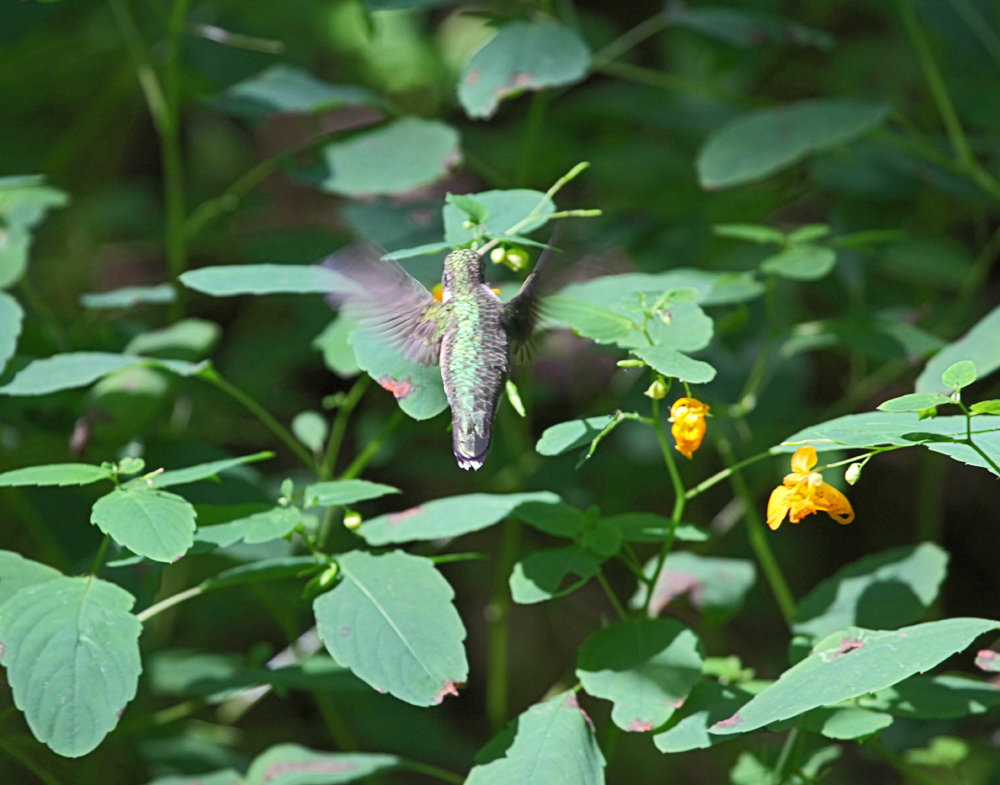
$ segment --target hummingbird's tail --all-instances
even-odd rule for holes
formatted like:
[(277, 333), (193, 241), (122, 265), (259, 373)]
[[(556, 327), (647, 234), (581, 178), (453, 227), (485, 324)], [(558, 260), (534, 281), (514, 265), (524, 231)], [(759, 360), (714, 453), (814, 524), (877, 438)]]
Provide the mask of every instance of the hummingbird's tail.
[(491, 438), (492, 416), (480, 411), (474, 411), (467, 414), (453, 416), (453, 450), (460, 468), (478, 470), (483, 464), (490, 446)]

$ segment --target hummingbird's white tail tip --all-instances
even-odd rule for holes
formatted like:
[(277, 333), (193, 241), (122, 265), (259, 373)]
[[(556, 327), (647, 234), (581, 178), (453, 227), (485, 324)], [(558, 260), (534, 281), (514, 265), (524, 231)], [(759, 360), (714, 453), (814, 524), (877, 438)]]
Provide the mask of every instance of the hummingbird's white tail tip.
[(478, 470), (483, 464), (486, 456), (482, 456), (474, 458), (470, 458), (456, 454), (456, 458), (458, 463), (459, 468), (467, 470)]

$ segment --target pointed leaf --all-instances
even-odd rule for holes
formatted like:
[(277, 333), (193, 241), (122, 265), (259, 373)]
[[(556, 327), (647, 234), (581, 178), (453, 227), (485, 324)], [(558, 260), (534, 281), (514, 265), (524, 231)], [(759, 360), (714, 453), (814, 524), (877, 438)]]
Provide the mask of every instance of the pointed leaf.
[(272, 541), (287, 536), (303, 521), (303, 515), (297, 508), (277, 506), (271, 509), (263, 511), (222, 524), (202, 527), (197, 530), (196, 538), (199, 542), (210, 543), (218, 547), (227, 547), (241, 540), (249, 544), (258, 544)]
[(553, 503), (528, 502), (517, 507), (514, 514), (518, 519), (545, 533), (572, 539), (578, 536), (586, 529), (586, 517), (583, 511), (561, 502)]
[(586, 691), (591, 695), (613, 701), (612, 720), (625, 731), (649, 731), (664, 724), (687, 698), (692, 689), (700, 680), (704, 656), (701, 643), (693, 632), (673, 619), (642, 619), (616, 624), (596, 632), (579, 648), (576, 673)]
[(202, 268), (186, 272), (180, 276), (181, 282), (189, 288), (213, 296), (220, 297), (250, 294), (255, 295), (287, 293), (297, 294), (328, 293), (340, 290), (345, 286), (344, 280), (334, 272), (319, 265), (299, 265), (256, 264), (252, 265), (231, 265)]
[(24, 368), (7, 384), (0, 388), (0, 394), (19, 396), (31, 396), (88, 386), (107, 374), (133, 365), (144, 364), (162, 368), (181, 375), (189, 376), (199, 372), (204, 366), (170, 360), (160, 360), (129, 355), (98, 352), (70, 352), (31, 362)]
[(191, 483), (211, 478), (217, 478), (221, 473), (241, 465), (262, 461), (274, 457), (274, 453), (267, 451), (263, 451), (255, 454), (229, 459), (224, 459), (174, 470), (168, 470), (150, 479), (154, 487), (161, 488)]
[(930, 360), (917, 380), (915, 388), (917, 392), (930, 392), (945, 393), (950, 391), (947, 385), (943, 384), (941, 376), (945, 370), (960, 360), (969, 360), (975, 363), (980, 378), (985, 378), (1000, 367), (1000, 343), (995, 339), (1000, 332), (1000, 306), (996, 306), (963, 336), (945, 347)]
[(710, 680), (705, 680), (694, 687), (689, 697), (671, 719), (671, 724), (668, 729), (654, 736), (653, 740), (657, 748), (664, 753), (673, 753), (706, 748), (725, 740), (726, 738), (709, 734), (708, 728), (732, 715), (751, 699), (752, 695), (734, 686), (726, 686)]
[(978, 372), (976, 364), (969, 360), (961, 360), (946, 368), (941, 377), (942, 383), (953, 390), (958, 391), (972, 384), (976, 381)]
[[(517, 224), (533, 215), (544, 216), (556, 211), (555, 204), (543, 192), (527, 189), (510, 189), (506, 190), (492, 190), (469, 195), (486, 208), (488, 212), (484, 225), (487, 236), (494, 237), (504, 235)], [(465, 226), (467, 219), (466, 215), (454, 205), (446, 204), (442, 212), (445, 229), (445, 239), (451, 245), (467, 244), (475, 238), (474, 229)], [(546, 219), (540, 218), (521, 227), (520, 232), (526, 234), (538, 229), (546, 223)]]
[[(715, 557), (705, 557), (689, 552), (674, 551), (668, 555), (653, 591), (653, 596), (649, 604), (649, 614), (655, 617), (674, 599), (687, 594), (691, 604), (703, 613), (708, 621), (719, 624), (736, 613), (742, 605), (745, 596), (755, 583), (757, 571), (750, 560)], [(632, 607), (642, 607), (645, 601), (645, 589), (641, 587), (631, 601)], [(644, 571), (651, 578), (657, 562), (655, 558), (647, 562)]]
[(603, 559), (575, 545), (566, 547), (538, 550), (516, 563), (509, 580), (509, 584), (514, 601), (521, 604), (532, 604), (568, 594), (585, 584), (589, 579), (598, 573)]
[(305, 491), (304, 498), (306, 506), (318, 505), (323, 506), (345, 505), (381, 497), (390, 494), (400, 493), (399, 489), (388, 485), (362, 480), (342, 480), (317, 483), (308, 486)]
[(612, 421), (613, 417), (609, 415), (569, 421), (547, 428), (536, 445), (536, 450), (539, 454), (549, 456), (559, 455), (568, 451), (591, 443), (604, 429)]
[(112, 478), (110, 472), (102, 467), (89, 464), (67, 463), (28, 467), (0, 473), (0, 487), (33, 486), (54, 486), (83, 485)]
[(125, 309), (134, 307), (140, 304), (168, 304), (176, 301), (176, 291), (172, 285), (167, 283), (151, 286), (125, 287), (111, 291), (96, 293), (85, 293), (80, 296), (80, 303), (84, 308), (97, 309)]
[(194, 542), (195, 510), (185, 499), (170, 492), (151, 488), (145, 482), (123, 488), (117, 488), (94, 504), (91, 515), (91, 522), (122, 545), (139, 555), (161, 562), (172, 562), (184, 555)]
[(78, 757), (92, 751), (117, 724), (122, 711), (135, 694), (141, 667), (138, 644), (141, 625), (131, 611), (135, 598), (116, 585), (91, 577), (59, 577), (23, 588), (0, 607), (0, 639), (2, 659), (17, 707), (23, 711), (34, 735), (60, 755)]
[(806, 281), (818, 280), (826, 276), (832, 270), (836, 263), (836, 255), (834, 251), (828, 248), (810, 245), (803, 245), (787, 249), (764, 260), (760, 266), (762, 272), (793, 280)]
[(878, 411), (893, 412), (917, 412), (941, 405), (954, 404), (953, 400), (946, 396), (934, 393), (915, 393), (894, 398), (884, 402), (877, 407)]
[(252, 116), (282, 113), (313, 114), (344, 106), (369, 105), (380, 105), (379, 97), (365, 88), (353, 85), (334, 85), (318, 79), (304, 70), (285, 64), (276, 64), (255, 75), (230, 86), (216, 102), (222, 109), (237, 115)]
[(189, 775), (174, 775), (159, 777), (151, 781), (147, 785), (243, 785), (243, 780), (239, 773), (231, 769), (226, 769), (207, 774)]
[(44, 564), (27, 559), (12, 551), (0, 550), (0, 606), (22, 588), (53, 579), (62, 576), (59, 571)]
[(193, 362), (204, 359), (217, 344), (221, 336), (221, 329), (218, 324), (204, 319), (188, 318), (179, 321), (167, 327), (142, 333), (134, 337), (126, 346), (125, 353)]
[(455, 593), (430, 560), (396, 551), (379, 556), (354, 550), (336, 558), (343, 580), (334, 590), (317, 597), (313, 604), (320, 636), (333, 658), (379, 691), (387, 691), (400, 699), (418, 706), (439, 704), (447, 694), (457, 694), (456, 686), (465, 682), (469, 673), (463, 643), (467, 633), (452, 602)]
[(400, 763), (396, 756), (370, 753), (332, 753), (316, 752), (296, 744), (280, 744), (269, 749), (254, 760), (245, 778), (245, 785), (336, 785), (355, 781), (380, 771), (395, 767)]
[(435, 500), (422, 505), (395, 513), (379, 516), (363, 523), (358, 532), (372, 545), (381, 545), (456, 536), (486, 528), (502, 520), (521, 504), (528, 502), (557, 503), (560, 499), (555, 494), (548, 492), (513, 494), (471, 494)]
[(664, 376), (695, 384), (702, 384), (710, 382), (715, 378), (716, 372), (715, 368), (707, 363), (693, 359), (675, 349), (665, 346), (655, 346), (647, 348), (633, 350), (633, 353)]
[(913, 676), (894, 685), (858, 699), (861, 706), (903, 717), (925, 720), (930, 719), (954, 719), (974, 714), (980, 714), (1000, 704), (1000, 687), (990, 681), (955, 675)]
[(316, 561), (312, 556), (285, 556), (251, 562), (227, 569), (203, 581), (201, 587), (206, 591), (253, 583), (296, 578), (303, 578), (325, 569), (327, 565)]

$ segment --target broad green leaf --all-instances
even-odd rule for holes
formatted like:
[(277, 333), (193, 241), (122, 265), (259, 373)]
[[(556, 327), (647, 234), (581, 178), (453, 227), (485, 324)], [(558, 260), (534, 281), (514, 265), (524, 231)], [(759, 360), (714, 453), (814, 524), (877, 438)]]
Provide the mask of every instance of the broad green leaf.
[(670, 727), (652, 737), (657, 749), (666, 754), (706, 748), (725, 740), (709, 733), (708, 728), (732, 715), (751, 699), (751, 694), (733, 686), (725, 686), (711, 680), (704, 680), (694, 687), (686, 701), (672, 716)]
[(698, 290), (694, 302), (700, 305), (719, 305), (745, 301), (758, 297), (763, 291), (763, 285), (754, 279), (752, 274), (742, 273), (711, 272), (697, 269), (677, 268), (659, 274), (633, 273), (604, 276), (580, 283), (569, 284), (558, 292), (559, 296), (579, 298), (615, 309), (625, 304), (634, 306), (638, 302), (636, 293), (645, 292), (652, 300), (667, 291), (690, 288)]
[[(755, 583), (756, 571), (753, 562), (748, 560), (717, 557), (703, 557), (687, 551), (673, 551), (667, 557), (649, 603), (649, 615), (656, 616), (673, 600), (687, 593), (690, 603), (705, 615), (707, 621), (719, 623), (734, 615), (741, 607), (745, 596)], [(642, 607), (645, 603), (645, 588), (641, 587), (632, 600), (633, 607)], [(658, 560), (654, 558), (647, 563), (644, 570), (651, 578)]]
[(582, 534), (586, 527), (587, 520), (584, 512), (562, 502), (552, 503), (528, 502), (520, 505), (513, 512), (514, 516), (520, 520), (541, 531), (552, 535), (572, 539)]
[(253, 76), (228, 87), (217, 102), (225, 110), (234, 114), (254, 116), (276, 113), (317, 113), (347, 105), (379, 105), (380, 98), (365, 88), (352, 85), (333, 85), (318, 79), (304, 70), (285, 64), (276, 64)]
[(324, 362), (327, 368), (342, 378), (350, 378), (357, 375), (360, 371), (353, 349), (349, 342), (349, 335), (356, 325), (339, 313), (336, 318), (325, 328), (323, 332), (312, 341), (312, 347), (322, 352)]
[(613, 701), (612, 720), (625, 731), (648, 731), (663, 725), (687, 698), (692, 689), (700, 680), (704, 655), (700, 641), (692, 631), (673, 619), (643, 619), (624, 622), (599, 630), (584, 642), (578, 653), (576, 674), (588, 694)]
[(167, 327), (139, 334), (129, 342), (125, 350), (125, 354), (134, 354), (194, 362), (204, 359), (213, 349), (221, 337), (221, 329), (218, 324), (203, 319), (190, 318), (179, 321)]
[(328, 422), (318, 411), (303, 411), (294, 417), (291, 424), (292, 432), (300, 442), (315, 453), (322, 452), (329, 430)]
[(369, 753), (336, 753), (316, 752), (296, 744), (281, 744), (270, 748), (254, 760), (245, 778), (245, 785), (336, 785), (355, 781), (381, 771), (396, 767), (400, 759), (392, 755)]
[(980, 714), (1000, 704), (1000, 690), (991, 682), (958, 675), (940, 675), (936, 676), (912, 676), (894, 685), (857, 699), (861, 706), (903, 717), (922, 720), (937, 719), (954, 719), (974, 714)]
[(179, 280), (188, 288), (217, 297), (290, 293), (295, 294), (328, 293), (340, 290), (346, 285), (344, 279), (332, 271), (318, 265), (253, 264), (249, 265), (231, 265), (201, 268), (183, 273)]
[(227, 547), (241, 540), (249, 544), (258, 544), (282, 538), (291, 533), (303, 520), (302, 514), (296, 507), (283, 507), (279, 506), (228, 522), (199, 528), (195, 536), (196, 540), (201, 543), (210, 543), (217, 547)]
[(193, 375), (201, 370), (202, 366), (171, 360), (161, 360), (130, 355), (99, 352), (73, 352), (56, 355), (29, 363), (7, 384), (0, 388), (0, 394), (16, 396), (31, 396), (88, 386), (107, 374), (133, 365), (144, 364), (166, 369), (181, 375)]
[(830, 739), (848, 740), (868, 736), (891, 725), (894, 720), (893, 715), (849, 705), (817, 708), (789, 720), (772, 723), (768, 729), (772, 731), (781, 732), (794, 727), (818, 733)]
[(918, 412), (932, 407), (955, 403), (952, 399), (946, 396), (935, 393), (913, 393), (894, 398), (884, 402), (877, 407), (878, 411), (895, 412)]
[(889, 113), (889, 106), (882, 104), (866, 104), (840, 100), (810, 99), (780, 107), (758, 110), (738, 117), (712, 133), (698, 152), (696, 167), (700, 184), (707, 189), (725, 188), (764, 178), (801, 160), (811, 154), (848, 142), (881, 124)]
[(764, 260), (761, 264), (760, 268), (762, 272), (794, 280), (807, 281), (819, 280), (827, 275), (832, 270), (836, 263), (836, 255), (834, 251), (828, 248), (810, 245), (801, 245), (784, 250)]
[(24, 558), (16, 552), (0, 550), (0, 606), (22, 588), (57, 578), (62, 575), (59, 571), (44, 564)]
[(715, 724), (709, 731), (722, 735), (750, 731), (777, 721), (798, 715), (817, 707), (834, 704), (887, 688), (917, 673), (926, 671), (953, 654), (963, 650), (979, 635), (1000, 627), (1000, 622), (973, 618), (952, 618), (907, 627), (894, 631), (874, 631), (851, 627), (826, 637), (815, 646), (812, 654), (782, 674), (778, 681), (761, 692), (731, 717)]
[(458, 693), (456, 687), (467, 680), (468, 666), (463, 645), (466, 632), (452, 601), (455, 593), (430, 560), (397, 551), (377, 556), (359, 550), (337, 556), (342, 582), (331, 591), (317, 597), (313, 604), (320, 636), (333, 658), (373, 687), (414, 705), (427, 706), (440, 703), (446, 695)]
[(462, 160), (458, 131), (442, 122), (414, 117), (404, 117), (374, 129), (359, 133), (345, 140), (326, 145), (322, 151), (330, 175), (318, 185), (322, 190), (340, 195), (355, 197), (402, 193), (438, 181)]
[(984, 317), (961, 338), (945, 347), (929, 361), (917, 380), (916, 385), (916, 392), (945, 392), (949, 390), (941, 381), (941, 375), (948, 367), (961, 360), (972, 360), (975, 364), (980, 378), (984, 378), (1000, 367), (1000, 343), (995, 339), (1000, 332), (1000, 305)]
[[(654, 319), (647, 325), (647, 330), (655, 345), (651, 350), (648, 338), (642, 332), (633, 331), (624, 339), (617, 343), (624, 348), (646, 351), (658, 349), (671, 349), (686, 352), (698, 351), (709, 345), (713, 335), (713, 321), (705, 313), (699, 305), (693, 302), (680, 302), (674, 301), (667, 305), (666, 321), (659, 318)], [(618, 306), (625, 313), (637, 314), (633, 309), (638, 306), (637, 298), (633, 303), (626, 302)]]
[(571, 692), (564, 692), (544, 702), (531, 707), (514, 721), (502, 735), (511, 739), (501, 758), (498, 753), (491, 761), (473, 767), (464, 785), (603, 785), (605, 761), (591, 729), (590, 721), (580, 708), (575, 695)]
[(653, 368), (667, 377), (675, 378), (684, 382), (701, 384), (710, 382), (716, 377), (716, 371), (714, 367), (702, 361), (693, 359), (675, 349), (661, 345), (647, 348), (633, 350), (633, 353)]
[(585, 584), (589, 579), (598, 573), (603, 559), (575, 545), (564, 547), (537, 550), (515, 564), (509, 582), (513, 600), (521, 604), (532, 604), (568, 594)]
[(68, 195), (60, 189), (46, 185), (44, 175), (14, 176), (0, 177), (0, 216), (6, 224), (32, 228), (40, 223), (50, 209), (65, 206), (69, 200)]
[(141, 625), (131, 611), (135, 597), (113, 584), (90, 577), (59, 577), (22, 588), (0, 607), (0, 636), (2, 659), (17, 707), (23, 712), (34, 736), (60, 755), (77, 758), (93, 750), (116, 725), (127, 703), (135, 696), (141, 666), (138, 643)]
[[(230, 568), (214, 575), (202, 582), (201, 587), (206, 590), (215, 590), (235, 586), (269, 581), (304, 577), (325, 569), (326, 565), (318, 562), (311, 556), (288, 556), (256, 561)], [(259, 542), (265, 540), (248, 540), (248, 542)]]
[(318, 505), (322, 506), (345, 505), (381, 497), (390, 494), (400, 493), (399, 489), (388, 485), (362, 480), (342, 480), (317, 483), (307, 486), (304, 496), (304, 502), (306, 506)]
[(904, 752), (904, 760), (910, 765), (953, 768), (970, 754), (970, 744), (962, 738), (951, 736), (937, 736), (931, 740), (927, 747), (909, 749)]
[(84, 485), (111, 478), (111, 473), (106, 468), (89, 464), (65, 463), (28, 467), (0, 473), (0, 487), (33, 486), (55, 486)]
[(97, 293), (85, 293), (80, 296), (80, 303), (84, 308), (97, 309), (129, 309), (141, 304), (170, 304), (176, 300), (176, 291), (172, 285), (166, 283), (150, 286), (123, 287), (119, 289)]
[(445, 395), (439, 365), (423, 366), (404, 359), (398, 351), (383, 340), (358, 327), (350, 333), (349, 340), (360, 368), (366, 372), (381, 386), (393, 394), (402, 410), (411, 417), (418, 420), (430, 419), (448, 407), (448, 403)]
[(772, 227), (753, 224), (717, 224), (712, 227), (713, 234), (719, 237), (741, 240), (762, 244), (772, 244), (783, 245), (786, 241), (785, 233)]
[(379, 546), (387, 544), (452, 537), (486, 528), (502, 520), (521, 504), (528, 502), (557, 503), (560, 498), (551, 492), (527, 493), (497, 495), (491, 494), (472, 494), (434, 500), (413, 508), (371, 519), (361, 525), (359, 532), (369, 544)]
[(556, 295), (545, 298), (543, 311), (546, 322), (551, 326), (569, 327), (580, 336), (593, 339), (598, 343), (613, 343), (626, 338), (638, 328), (631, 320), (602, 305), (575, 298)]
[(516, 21), (500, 26), (496, 35), (472, 56), (462, 74), (458, 89), (458, 98), (469, 117), (487, 119), (495, 113), (501, 100), (524, 91), (574, 83), (584, 78), (590, 63), (590, 53), (587, 45), (575, 30), (551, 24)]
[(977, 367), (975, 363), (969, 360), (961, 360), (946, 368), (942, 374), (941, 381), (945, 386), (954, 390), (958, 391), (974, 383), (977, 378)]
[(1, 372), (16, 350), (18, 340), (21, 334), (24, 315), (23, 311), (17, 300), (5, 292), (0, 292), (0, 370)]
[(453, 205), (468, 216), (471, 221), (478, 224), (484, 223), (489, 214), (488, 208), (471, 196), (449, 193), (446, 194), (446, 203)]
[(97, 500), (92, 509), (91, 522), (134, 553), (156, 561), (173, 562), (183, 556), (193, 544), (195, 527), (195, 510), (185, 499), (170, 492), (152, 488), (142, 482), (123, 488), (118, 488)]
[(536, 445), (536, 450), (539, 454), (549, 456), (559, 455), (568, 451), (591, 443), (614, 418), (609, 415), (565, 422), (550, 427), (545, 430)]
[(932, 542), (915, 546), (907, 546), (869, 555), (842, 569), (818, 585), (799, 603), (792, 626), (795, 633), (819, 639), (838, 630), (853, 626), (875, 629), (894, 629), (919, 620), (937, 596), (940, 586), (947, 574), (948, 554)]
[(239, 773), (232, 769), (225, 769), (206, 774), (190, 775), (171, 775), (157, 778), (149, 782), (148, 785), (243, 785), (243, 780)]
[(229, 459), (224, 459), (174, 470), (165, 471), (151, 479), (153, 486), (159, 488), (181, 485), (216, 477), (226, 471), (242, 465), (267, 460), (274, 457), (273, 452), (263, 451), (255, 454)]
[(992, 399), (971, 404), (970, 409), (974, 414), (979, 414), (1000, 415), (1000, 399)]
[[(493, 190), (468, 195), (489, 210), (484, 225), (487, 236), (495, 237), (504, 235), (516, 225), (530, 216), (545, 216), (556, 211), (555, 203), (542, 192), (526, 189), (511, 189), (507, 190)], [(460, 245), (472, 241), (475, 236), (474, 229), (465, 227), (467, 216), (454, 205), (446, 204), (442, 212), (445, 229), (445, 240), (451, 245)], [(520, 228), (519, 233), (523, 235), (530, 233), (544, 225), (547, 220), (540, 218), (528, 223)]]
[(796, 773), (786, 776), (767, 765), (754, 753), (747, 751), (741, 752), (729, 774), (730, 785), (772, 785), (779, 780), (792, 785), (804, 785), (822, 781), (829, 772), (826, 769), (841, 756), (842, 750), (841, 745), (828, 745), (817, 750), (796, 766)]
[(669, 24), (686, 28), (742, 48), (788, 45), (801, 46), (813, 46), (825, 52), (834, 48), (834, 37), (824, 31), (813, 29), (777, 15), (727, 6), (690, 7), (684, 3), (671, 3), (662, 12)]

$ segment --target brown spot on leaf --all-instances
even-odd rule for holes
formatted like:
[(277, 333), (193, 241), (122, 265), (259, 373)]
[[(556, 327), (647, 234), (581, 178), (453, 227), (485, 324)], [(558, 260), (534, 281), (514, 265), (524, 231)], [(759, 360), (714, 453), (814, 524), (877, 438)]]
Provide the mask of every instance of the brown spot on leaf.
[(346, 638), (351, 634), (352, 630), (351, 626), (343, 626), (340, 630), (340, 636)]
[(733, 728), (743, 723), (743, 719), (738, 712), (729, 718), (718, 722), (713, 725), (711, 729), (723, 730)]
[(465, 80), (465, 84), (469, 86), (474, 86), (478, 84), (481, 80), (482, 74), (481, 70), (477, 69), (473, 69), (466, 75)]
[(1000, 670), (1000, 664), (997, 663), (1000, 658), (1000, 653), (990, 649), (985, 649), (978, 652), (975, 659), (975, 665), (982, 670), (987, 671), (996, 671)]
[(458, 696), (459, 694), (456, 683), (451, 680), (446, 680), (442, 689), (435, 698), (435, 704), (438, 704), (442, 702), (446, 696), (451, 695)]
[(388, 376), (383, 376), (378, 381), (379, 385), (393, 394), (397, 400), (402, 399), (411, 394), (415, 386), (412, 382), (411, 377), (407, 377), (400, 381)]
[(514, 74), (513, 78), (511, 82), (515, 87), (522, 88), (526, 87), (532, 84), (534, 78), (533, 74), (526, 72), (519, 72)]
[(836, 653), (833, 655), (832, 659), (837, 659), (853, 651), (863, 648), (863, 642), (855, 638), (845, 637), (841, 642)]
[(653, 727), (651, 723), (639, 719), (635, 719), (630, 722), (626, 730), (632, 732), (646, 732), (651, 731)]
[(576, 709), (580, 713), (591, 729), (596, 734), (596, 730), (594, 724), (588, 715), (580, 706), (575, 693), (571, 693), (564, 699), (564, 705), (570, 708)]
[(394, 526), (398, 525), (407, 519), (420, 514), (424, 509), (424, 505), (418, 505), (418, 506), (396, 513), (388, 515), (388, 522), (390, 526)]

